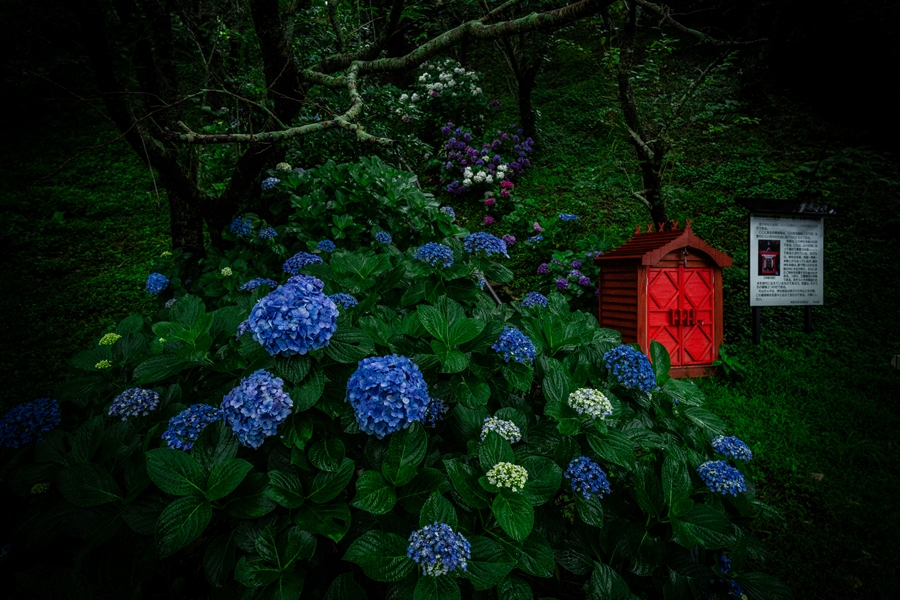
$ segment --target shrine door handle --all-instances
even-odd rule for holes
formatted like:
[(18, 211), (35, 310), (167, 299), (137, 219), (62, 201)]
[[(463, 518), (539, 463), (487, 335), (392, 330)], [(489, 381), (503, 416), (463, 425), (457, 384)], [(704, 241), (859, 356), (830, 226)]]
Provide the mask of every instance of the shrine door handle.
[(695, 316), (696, 312), (695, 309), (690, 309), (689, 314), (689, 321), (691, 325), (695, 325)]
[(670, 309), (670, 322), (674, 325), (679, 325), (680, 316), (681, 310), (679, 309)]

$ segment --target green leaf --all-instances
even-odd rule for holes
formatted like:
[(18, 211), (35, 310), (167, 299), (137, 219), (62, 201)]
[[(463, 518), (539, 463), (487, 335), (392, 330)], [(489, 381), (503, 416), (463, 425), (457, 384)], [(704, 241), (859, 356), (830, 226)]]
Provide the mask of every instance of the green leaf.
[(130, 528), (137, 533), (146, 536), (153, 535), (156, 523), (160, 515), (168, 504), (168, 500), (159, 495), (150, 493), (143, 495), (127, 505), (122, 513), (123, 519)]
[(275, 508), (275, 504), (264, 494), (268, 483), (268, 477), (261, 473), (250, 473), (238, 487), (229, 495), (227, 504), (225, 504), (225, 511), (231, 516), (238, 519), (253, 519), (264, 515), (270, 512)]
[(212, 517), (212, 510), (209, 504), (204, 498), (197, 496), (186, 496), (175, 500), (167, 506), (158, 519), (155, 529), (155, 536), (160, 557), (167, 557), (187, 545), (199, 536), (206, 528)]
[(493, 281), (501, 283), (507, 283), (513, 280), (514, 275), (513, 272), (503, 265), (494, 262), (490, 262), (485, 266), (484, 273), (486, 277)]
[(344, 364), (355, 363), (369, 356), (375, 352), (375, 347), (373, 342), (363, 330), (347, 326), (341, 326), (333, 335), (325, 349), (327, 355), (336, 361)]
[(346, 502), (340, 501), (330, 504), (321, 505), (313, 504), (304, 504), (298, 511), (295, 517), (295, 522), (298, 527), (311, 533), (323, 535), (338, 543), (348, 531), (351, 519), (350, 511)]
[(606, 434), (601, 436), (593, 434), (588, 435), (588, 441), (592, 449), (603, 459), (631, 470), (635, 468), (634, 446), (630, 439), (624, 434), (616, 430), (609, 430)]
[(415, 563), (406, 556), (408, 543), (405, 539), (397, 535), (378, 530), (373, 530), (365, 533), (354, 541), (348, 548), (342, 559), (355, 563), (360, 566), (365, 574), (376, 581), (391, 582), (399, 581), (411, 573), (415, 568)]
[(636, 466), (635, 493), (638, 503), (646, 513), (659, 517), (663, 515), (665, 506), (663, 494), (663, 488), (660, 479), (653, 466), (644, 461), (640, 461)]
[(428, 576), (420, 576), (414, 590), (413, 600), (461, 600), (461, 594), (458, 585), (455, 580), (448, 576), (440, 576), (436, 577)]
[(244, 555), (238, 562), (235, 568), (235, 580), (247, 587), (254, 588), (259, 588), (267, 585), (279, 579), (281, 571), (277, 566), (265, 560), (250, 558)]
[(191, 449), (190, 454), (206, 472), (211, 472), (215, 466), (236, 456), (240, 443), (229, 426), (220, 420), (205, 427)]
[(551, 459), (538, 456), (527, 456), (521, 461), (521, 465), (528, 471), (528, 480), (523, 491), (524, 496), (532, 506), (539, 506), (549, 501), (555, 497), (560, 487), (562, 478), (562, 470)]
[(534, 595), (530, 585), (520, 578), (513, 575), (510, 575), (499, 582), (497, 588), (498, 597), (504, 600), (534, 600)]
[(733, 541), (732, 530), (727, 518), (721, 513), (703, 504), (694, 504), (693, 508), (683, 517), (670, 519), (675, 537), (675, 541), (690, 549), (696, 544), (707, 549), (716, 549), (729, 545)]
[(471, 546), (471, 557), (468, 561), (466, 576), (472, 583), (476, 590), (487, 590), (494, 586), (515, 568), (516, 564), (499, 544), (488, 538), (481, 536), (475, 536), (469, 539)]
[(454, 506), (438, 492), (433, 492), (425, 503), (421, 510), (419, 521), (420, 528), (438, 522), (448, 524), (453, 530), (458, 527), (457, 515)]
[(671, 362), (669, 354), (664, 345), (652, 339), (650, 345), (650, 355), (657, 385), (662, 385), (665, 381), (669, 379), (669, 373)]
[(278, 544), (278, 553), (281, 563), (282, 569), (288, 569), (293, 562), (300, 560), (306, 560), (310, 559), (314, 556), (317, 544), (316, 539), (312, 534), (295, 526), (294, 525), (281, 534)]
[(407, 483), (415, 476), (418, 465), (424, 460), (427, 449), (427, 436), (422, 425), (417, 422), (413, 422), (406, 428), (391, 434), (387, 455), (382, 466), (382, 473), (389, 482), (398, 487)]
[(396, 503), (397, 499), (394, 489), (383, 477), (378, 471), (367, 470), (356, 480), (356, 495), (350, 505), (373, 514), (384, 514), (390, 511)]
[(531, 532), (521, 545), (516, 551), (516, 560), (519, 567), (528, 574), (545, 578), (551, 577), (555, 568), (555, 560), (551, 547), (542, 534), (535, 530)]
[(75, 431), (75, 435), (72, 443), (72, 450), (71, 454), (72, 458), (75, 463), (84, 463), (89, 462), (103, 441), (104, 435), (104, 428), (103, 417), (99, 416), (95, 416), (87, 420)]
[(310, 369), (311, 363), (309, 356), (303, 355), (295, 355), (288, 357), (279, 357), (275, 358), (274, 371), (276, 375), (283, 378), (289, 382), (296, 385), (307, 375)]
[(157, 448), (146, 453), (147, 472), (153, 482), (162, 490), (167, 493), (178, 496), (184, 496), (190, 494), (204, 494), (205, 490), (206, 477), (201, 468), (190, 455), (182, 451), (166, 448)]
[(286, 471), (274, 470), (268, 473), (269, 483), (264, 492), (267, 497), (285, 508), (296, 508), (302, 505), (305, 500), (300, 479), (297, 475)]
[(726, 425), (721, 419), (711, 412), (705, 409), (698, 407), (691, 407), (684, 410), (682, 414), (695, 424), (702, 428), (711, 436), (720, 435), (724, 435), (726, 429)]
[(514, 390), (518, 390), (524, 392), (530, 389), (533, 379), (533, 369), (531, 365), (513, 361), (503, 366), (502, 371), (504, 376)]
[(599, 498), (596, 494), (592, 494), (590, 498), (586, 499), (580, 494), (574, 494), (576, 509), (583, 522), (590, 525), (600, 528), (604, 526), (604, 512)]
[(295, 388), (290, 392), (290, 396), (294, 403), (294, 412), (297, 413), (305, 411), (314, 406), (321, 397), (323, 393), (326, 380), (324, 374), (319, 369), (314, 369), (309, 378), (303, 385)]
[(586, 600), (630, 600), (632, 594), (626, 583), (618, 573), (609, 566), (602, 563), (596, 562), (594, 570), (590, 579), (585, 586), (586, 596)]
[(120, 335), (123, 335), (140, 333), (143, 328), (144, 322), (143, 316), (138, 314), (131, 314), (120, 322), (117, 326), (116, 333)]
[(686, 406), (700, 406), (705, 400), (703, 393), (692, 381), (680, 379), (670, 379), (660, 386), (662, 391)]
[(171, 310), (170, 315), (174, 321), (181, 325), (186, 329), (193, 329), (198, 320), (205, 314), (205, 307), (202, 301), (199, 297), (191, 295), (180, 297)]
[(490, 387), (485, 383), (473, 378), (466, 379), (465, 377), (454, 377), (453, 386), (453, 393), (459, 401), (469, 408), (486, 405), (490, 395)]
[(227, 575), (235, 567), (235, 553), (236, 545), (234, 539), (234, 531), (232, 530), (214, 539), (207, 547), (204, 553), (203, 564), (205, 573), (210, 583), (217, 587), (221, 587), (227, 580)]
[(464, 370), (469, 362), (467, 356), (458, 350), (452, 349), (443, 342), (438, 340), (432, 340), (430, 345), (435, 354), (442, 365), (441, 373), (456, 373)]
[(66, 500), (79, 507), (86, 507), (95, 506), (122, 499), (122, 492), (110, 474), (101, 466), (91, 463), (83, 463), (71, 466), (61, 472), (57, 477), (60, 492)]
[(474, 508), (478, 509), (488, 507), (491, 502), (490, 495), (481, 486), (478, 482), (478, 474), (476, 470), (461, 462), (454, 460), (445, 460), (444, 464), (451, 482), (462, 500)]
[(449, 322), (445, 316), (436, 308), (431, 305), (418, 305), (417, 310), (421, 324), (434, 337), (450, 347)]
[(670, 455), (665, 458), (662, 469), (662, 486), (664, 493), (664, 501), (672, 510), (678, 500), (689, 497), (691, 490), (691, 483), (687, 467), (683, 461), (672, 455)]
[(515, 455), (509, 442), (494, 431), (489, 431), (479, 446), (479, 458), (482, 469), (486, 472), (495, 465), (500, 462), (504, 462), (515, 463)]
[(345, 450), (343, 442), (339, 438), (331, 437), (327, 439), (319, 441), (310, 448), (308, 452), (308, 457), (311, 463), (319, 469), (323, 471), (334, 472), (342, 465), (345, 454)]
[(794, 596), (790, 588), (780, 581), (764, 573), (751, 572), (739, 575), (735, 579), (743, 588), (748, 598), (752, 600), (792, 600)]
[(453, 347), (466, 343), (476, 338), (484, 329), (486, 324), (482, 321), (478, 319), (468, 318), (464, 318), (456, 321), (450, 326), (448, 346)]
[(278, 580), (268, 585), (266, 589), (266, 595), (270, 592), (272, 600), (299, 600), (303, 588), (304, 580), (303, 574), (299, 572), (282, 572)]
[(134, 371), (133, 375), (135, 383), (139, 385), (144, 385), (163, 380), (178, 373), (191, 364), (173, 355), (163, 355), (153, 356), (137, 365)]
[(348, 458), (344, 458), (339, 468), (333, 472), (318, 472), (310, 485), (310, 489), (308, 495), (308, 499), (312, 502), (320, 504), (330, 501), (346, 488), (354, 474), (355, 462)]
[(368, 600), (366, 593), (354, 580), (353, 573), (341, 573), (331, 584), (325, 596), (324, 600)]
[(223, 461), (215, 466), (212, 470), (208, 479), (205, 495), (208, 500), (213, 501), (220, 499), (231, 493), (243, 480), (253, 467), (251, 463), (239, 458), (231, 458)]
[(558, 366), (555, 368), (551, 368), (546, 374), (542, 383), (542, 387), (544, 394), (548, 401), (557, 402), (567, 406), (568, 397), (574, 391), (574, 385), (569, 377), (563, 369), (562, 365), (554, 361), (550, 363)]
[(531, 532), (534, 525), (534, 511), (531, 505), (522, 494), (504, 490), (495, 497), (491, 507), (494, 515), (503, 530), (516, 541), (523, 541)]

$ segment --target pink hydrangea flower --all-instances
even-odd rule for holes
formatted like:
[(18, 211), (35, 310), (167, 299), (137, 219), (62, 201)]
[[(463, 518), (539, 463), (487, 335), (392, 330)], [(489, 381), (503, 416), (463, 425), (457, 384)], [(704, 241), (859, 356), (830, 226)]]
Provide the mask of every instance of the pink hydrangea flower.
[(484, 223), (486, 226), (494, 223), (494, 218), (491, 216), (486, 216), (484, 219)]
[(485, 207), (486, 206), (490, 206), (495, 204), (495, 199), (492, 197), (490, 197), (484, 200)]
[(543, 228), (541, 226), (538, 222), (534, 222), (533, 226), (533, 230), (537, 232), (543, 232)]

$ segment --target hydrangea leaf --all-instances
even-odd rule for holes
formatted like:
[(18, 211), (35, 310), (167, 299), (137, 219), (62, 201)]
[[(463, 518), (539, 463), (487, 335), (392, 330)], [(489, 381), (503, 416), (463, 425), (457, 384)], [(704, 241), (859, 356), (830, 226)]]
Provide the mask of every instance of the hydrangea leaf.
[(565, 569), (577, 575), (584, 575), (590, 572), (593, 568), (593, 562), (591, 558), (583, 549), (571, 545), (554, 549), (554, 559)]
[(293, 525), (280, 535), (277, 546), (280, 563), (283, 569), (287, 569), (294, 561), (311, 559), (315, 552), (317, 544), (316, 539), (313, 535)]
[(485, 328), (485, 322), (478, 319), (468, 318), (462, 318), (452, 323), (449, 330), (449, 338), (448, 345), (454, 347), (468, 342), (476, 338)]
[(561, 364), (549, 358), (546, 363), (545, 372), (545, 376), (542, 382), (542, 389), (548, 401), (556, 402), (566, 407), (569, 394), (575, 391), (574, 385)]
[(618, 573), (610, 567), (602, 563), (597, 562), (590, 579), (584, 587), (587, 600), (630, 600), (632, 594), (626, 583)]
[(396, 503), (397, 499), (394, 489), (378, 471), (367, 470), (356, 480), (356, 494), (350, 505), (373, 514), (384, 514), (391, 510)]
[(312, 502), (321, 504), (329, 501), (336, 497), (348, 484), (353, 475), (355, 465), (354, 461), (348, 458), (344, 458), (339, 468), (333, 472), (321, 472), (317, 473), (310, 485), (307, 498)]
[(502, 548), (499, 544), (484, 536), (475, 536), (470, 539), (471, 549), (471, 557), (468, 561), (466, 576), (472, 583), (476, 590), (487, 590), (494, 586), (515, 568), (516, 563)]
[(276, 504), (265, 495), (265, 490), (268, 484), (268, 477), (261, 473), (250, 473), (228, 497), (228, 502), (224, 507), (227, 514), (238, 519), (251, 519), (263, 516), (274, 510)]
[(690, 407), (683, 411), (684, 416), (692, 422), (705, 430), (710, 435), (724, 435), (726, 428), (725, 423), (717, 416), (711, 412), (703, 408), (697, 407)]
[(488, 470), (499, 462), (504, 462), (515, 463), (515, 455), (509, 442), (499, 434), (490, 430), (480, 444), (478, 453), (481, 466), (484, 471)]
[(464, 502), (477, 509), (489, 507), (491, 501), (490, 496), (482, 487), (478, 481), (478, 474), (475, 469), (457, 460), (445, 460), (444, 464), (454, 488)]
[(490, 387), (485, 383), (472, 378), (468, 379), (463, 376), (458, 376), (453, 378), (453, 393), (459, 401), (469, 408), (486, 405), (490, 395)]
[(71, 456), (74, 463), (84, 463), (89, 462), (101, 445), (104, 438), (104, 419), (100, 416), (96, 416), (89, 419), (79, 426), (75, 433), (72, 445), (72, 449)]
[(143, 354), (147, 347), (147, 341), (143, 334), (126, 334), (112, 346), (112, 350), (115, 361), (119, 364), (127, 364)]
[(347, 502), (341, 501), (335, 503), (319, 505), (315, 504), (305, 504), (297, 512), (295, 516), (295, 522), (298, 527), (311, 533), (323, 535), (338, 543), (348, 531), (351, 519), (351, 515)]
[(134, 371), (133, 376), (135, 383), (139, 385), (143, 385), (163, 380), (178, 373), (182, 370), (190, 365), (190, 363), (173, 355), (164, 354), (164, 355), (153, 356), (137, 365)]
[(190, 450), (190, 454), (208, 474), (217, 465), (236, 456), (240, 444), (238, 439), (224, 422), (218, 421), (207, 426), (202, 432)]
[(655, 340), (651, 340), (650, 345), (650, 355), (657, 385), (663, 384), (669, 377), (668, 373), (670, 369), (671, 363), (670, 355), (664, 345)]
[(702, 391), (691, 381), (676, 379), (668, 379), (661, 387), (663, 392), (672, 398), (687, 406), (701, 406), (705, 400), (705, 397)]
[(122, 494), (118, 485), (109, 473), (99, 465), (91, 463), (83, 463), (71, 466), (60, 473), (57, 480), (61, 493), (66, 500), (79, 507), (91, 507), (122, 499)]
[(206, 478), (199, 464), (188, 454), (182, 451), (165, 448), (156, 448), (146, 453), (146, 463), (148, 475), (159, 488), (165, 492), (173, 495), (184, 496), (191, 494), (203, 494), (206, 487)]
[(593, 434), (588, 435), (588, 441), (591, 447), (599, 456), (605, 460), (634, 471), (635, 466), (634, 447), (630, 439), (624, 434), (616, 430), (609, 430), (606, 434), (601, 436)]
[(282, 506), (286, 508), (296, 508), (302, 505), (305, 500), (300, 479), (296, 474), (287, 471), (273, 470), (268, 473), (269, 483), (265, 490), (265, 495), (270, 499)]
[(235, 564), (235, 553), (236, 545), (234, 539), (234, 529), (215, 538), (207, 547), (204, 552), (203, 563), (204, 571), (209, 582), (215, 586), (222, 586), (227, 580), (227, 576)]
[(485, 418), (489, 417), (488, 411), (483, 406), (479, 406), (472, 408), (468, 408), (462, 404), (457, 404), (451, 411), (449, 418), (449, 423), (459, 443), (464, 445), (469, 440), (473, 440), (479, 436)]
[(320, 470), (331, 472), (337, 471), (342, 464), (345, 454), (345, 448), (343, 443), (339, 438), (333, 437), (317, 442), (309, 449), (308, 454), (310, 462)]
[(321, 397), (324, 391), (325, 381), (324, 373), (316, 368), (301, 386), (295, 388), (291, 391), (290, 396), (294, 402), (294, 412), (302, 412), (314, 406)]
[(449, 525), (451, 528), (456, 529), (458, 525), (458, 520), (456, 511), (452, 504), (439, 493), (436, 492), (431, 494), (420, 511), (419, 526), (422, 527), (437, 522)]
[(431, 340), (431, 347), (440, 362), (442, 366), (441, 373), (457, 373), (463, 371), (468, 364), (469, 360), (467, 356), (458, 350), (452, 349), (443, 342), (439, 340)]
[(355, 563), (360, 566), (365, 574), (376, 581), (391, 582), (399, 581), (411, 573), (415, 568), (415, 563), (406, 556), (407, 550), (407, 541), (399, 536), (394, 534), (378, 530), (373, 530), (365, 533), (351, 543), (342, 559)]
[(516, 563), (526, 573), (539, 577), (548, 578), (552, 576), (555, 568), (555, 561), (551, 547), (543, 535), (535, 529), (527, 537), (516, 549)]
[(435, 338), (447, 344), (450, 338), (449, 333), (449, 323), (446, 317), (436, 308), (431, 305), (418, 305), (417, 309), (420, 321), (427, 331)]
[(533, 378), (533, 370), (530, 365), (518, 362), (511, 362), (503, 366), (502, 372), (505, 378), (514, 390), (525, 391), (529, 390), (532, 384)]
[(394, 485), (399, 487), (411, 481), (416, 474), (417, 467), (424, 460), (427, 449), (427, 436), (421, 424), (414, 422), (406, 428), (392, 434), (385, 460), (382, 466), (382, 472), (386, 479)]
[(435, 577), (427, 576), (423, 576), (419, 578), (414, 591), (413, 600), (460, 600), (461, 594), (458, 585), (454, 579), (444, 576)]
[(368, 600), (366, 593), (360, 585), (355, 582), (353, 573), (342, 573), (331, 583), (325, 596), (324, 600)]
[(415, 477), (408, 483), (397, 490), (398, 501), (402, 502), (406, 510), (414, 514), (420, 512), (426, 499), (434, 492), (442, 494), (450, 491), (451, 486), (445, 475), (438, 470), (430, 467), (419, 468)]
[(539, 506), (551, 500), (560, 488), (562, 477), (562, 470), (551, 459), (538, 456), (527, 456), (520, 463), (528, 472), (529, 478), (523, 491), (525, 497), (532, 506)]
[(300, 383), (310, 370), (311, 362), (309, 356), (303, 355), (296, 355), (288, 357), (276, 357), (273, 371), (274, 369), (275, 374), (289, 382), (296, 385)]
[(534, 525), (534, 510), (529, 502), (525, 499), (524, 495), (503, 490), (495, 496), (491, 507), (494, 515), (503, 530), (514, 540), (521, 542), (530, 534)]
[(293, 571), (281, 572), (280, 576), (277, 580), (266, 587), (265, 595), (273, 600), (299, 600), (302, 591), (305, 578), (301, 572)]
[(242, 459), (236, 458), (229, 458), (216, 465), (212, 470), (209, 476), (205, 494), (208, 500), (212, 501), (220, 499), (231, 493), (238, 486), (253, 467), (250, 463)]
[(503, 265), (494, 262), (490, 262), (485, 265), (484, 273), (486, 277), (492, 281), (495, 281), (501, 283), (507, 283), (513, 280), (514, 276), (513, 272)]
[(120, 321), (116, 328), (116, 333), (123, 336), (127, 334), (140, 333), (144, 326), (144, 316), (137, 314), (132, 314)]
[(644, 461), (636, 462), (635, 477), (635, 494), (639, 505), (649, 514), (659, 517), (664, 514), (665, 506), (663, 492), (663, 488), (660, 477), (653, 466)]
[(794, 597), (792, 591), (782, 582), (764, 573), (753, 572), (749, 573), (745, 573), (735, 577), (735, 581), (743, 587), (745, 594), (752, 600), (792, 600)]
[(662, 468), (661, 476), (662, 478), (662, 488), (664, 491), (664, 500), (671, 510), (679, 499), (688, 497), (691, 492), (691, 483), (687, 465), (681, 460), (674, 456), (670, 455), (665, 458)]
[(721, 513), (708, 506), (701, 504), (694, 504), (690, 512), (679, 518), (671, 518), (674, 536), (674, 541), (687, 548), (691, 548), (697, 544), (704, 548), (713, 550), (730, 545), (733, 541), (732, 528), (726, 517)]
[(255, 559), (244, 556), (238, 562), (235, 568), (235, 580), (247, 587), (253, 588), (257, 588), (265, 586), (278, 579), (281, 573), (280, 569), (275, 565), (265, 560), (257, 558)]
[(155, 529), (155, 536), (160, 557), (167, 557), (187, 545), (202, 534), (212, 517), (212, 509), (207, 500), (200, 496), (186, 496), (175, 500), (167, 506), (158, 519)]
[(580, 494), (574, 494), (576, 509), (583, 522), (596, 527), (602, 528), (604, 524), (604, 513), (600, 498), (596, 495), (592, 495), (590, 499), (586, 499)]
[(202, 301), (199, 297), (191, 295), (180, 297), (171, 310), (171, 316), (175, 322), (179, 324), (188, 330), (193, 329), (195, 324), (205, 313), (205, 307)]

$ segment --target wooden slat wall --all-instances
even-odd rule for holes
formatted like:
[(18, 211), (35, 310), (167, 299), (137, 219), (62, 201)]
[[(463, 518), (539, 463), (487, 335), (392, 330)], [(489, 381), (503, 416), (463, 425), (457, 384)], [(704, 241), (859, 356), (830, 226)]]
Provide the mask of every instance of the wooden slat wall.
[(601, 269), (600, 278), (599, 314), (600, 320), (600, 326), (616, 330), (622, 334), (624, 343), (632, 343), (637, 341), (637, 303), (638, 299), (637, 278), (638, 264), (621, 265), (613, 264), (604, 264)]
[[(687, 259), (687, 268), (692, 268), (715, 267), (716, 263), (703, 254), (698, 254), (695, 250), (689, 249)], [(671, 252), (666, 255), (657, 263), (653, 266), (657, 268), (676, 268), (683, 263), (684, 256), (680, 250)]]

